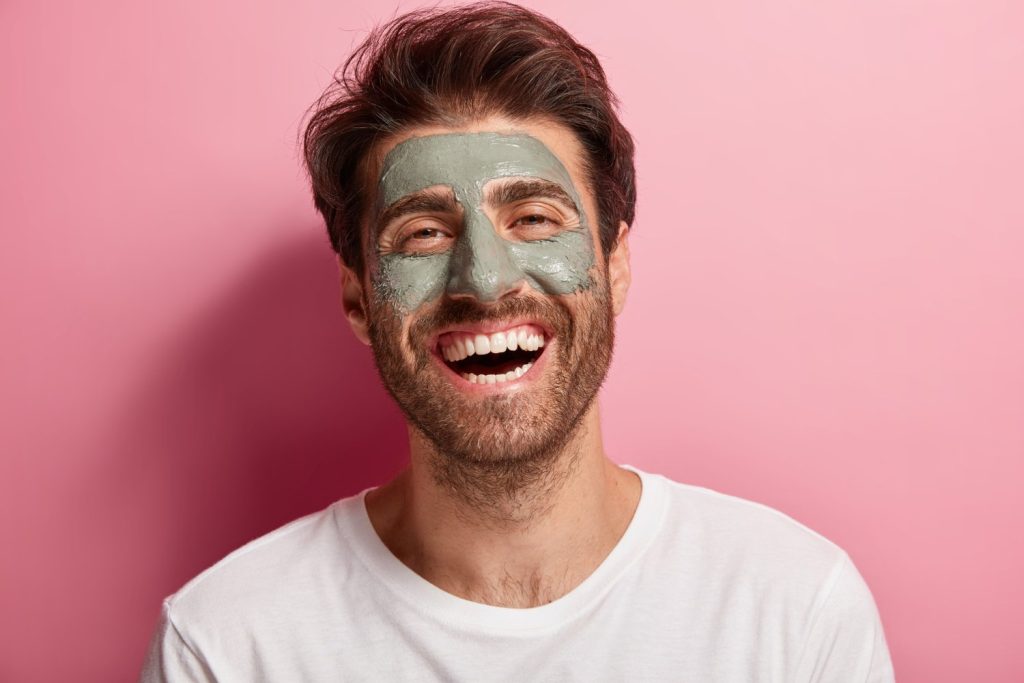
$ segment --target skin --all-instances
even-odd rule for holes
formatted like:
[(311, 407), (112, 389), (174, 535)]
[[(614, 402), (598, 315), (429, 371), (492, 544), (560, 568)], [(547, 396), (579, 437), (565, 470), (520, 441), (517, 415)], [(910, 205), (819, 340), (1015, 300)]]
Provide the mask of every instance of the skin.
[[(569, 592), (594, 571), (618, 541), (632, 517), (641, 492), (638, 477), (610, 462), (603, 449), (597, 401), (589, 405), (569, 439), (545, 462), (541, 477), (487, 501), (488, 509), (470, 503), (437, 480), (433, 466), (441, 456), (438, 446), (410, 424), (410, 464), (400, 475), (367, 495), (367, 510), (375, 530), (392, 553), (423, 578), (454, 595), (495, 606), (529, 607), (547, 603)], [(441, 189), (463, 195), (455, 215), (430, 214), (438, 231), (421, 233), (439, 253), (410, 257), (434, 262), (421, 267), (449, 272), (424, 286), (403, 282), (405, 265), (388, 270), (388, 255), (403, 253), (382, 234), (373, 233), (379, 243), (368, 240), (368, 274), (363, 278), (341, 265), (343, 305), (355, 335), (369, 345), (371, 316), (395, 315), (395, 349), (413, 371), (416, 354), (408, 343), (410, 327), (429, 313), (439, 300), (464, 299), (491, 306), (509, 296), (545, 297), (558, 302), (573, 317), (594, 300), (596, 290), (607, 291), (612, 314), (621, 313), (629, 286), (629, 255), (625, 224), (620, 226), (619, 241), (607, 260), (600, 258), (596, 225), (596, 203), (581, 170), (582, 149), (570, 130), (548, 121), (516, 121), (492, 116), (459, 128), (425, 127), (413, 129), (384, 142), (377, 151), (377, 174), (386, 190), (393, 188), (385, 173), (389, 153), (408, 140), (423, 139), (403, 149), (412, 150), (432, 136), (445, 136), (443, 141), (469, 140), (468, 134), (487, 144), (523, 144), (522, 135), (536, 141), (557, 161), (568, 178), (544, 177), (563, 186), (578, 205), (578, 223), (566, 221), (566, 230), (585, 242), (570, 261), (569, 278), (546, 279), (533, 255), (520, 248), (521, 235), (509, 229), (508, 206), (475, 203), (478, 183), (493, 180), (486, 171), (478, 177), (457, 179)], [(524, 396), (549, 390), (543, 378), (518, 389)], [(544, 155), (533, 149), (529, 176), (540, 176)], [(397, 195), (413, 186), (446, 179), (424, 175), (410, 185), (395, 183)], [(463, 392), (453, 380), (444, 382), (436, 377), (438, 391)], [(580, 265), (588, 250), (592, 264), (581, 274)], [(392, 202), (378, 197), (378, 212)], [(458, 400), (477, 400), (460, 392)], [(482, 241), (491, 251), (476, 248)]]
[[(426, 254), (394, 250), (382, 255), (373, 283), (379, 294), (407, 313), (447, 292), (471, 294), (481, 301), (492, 301), (512, 283), (524, 281), (538, 291), (554, 294), (567, 294), (591, 286), (590, 270), (594, 264), (594, 251), (586, 215), (576, 187), (567, 170), (543, 143), (531, 136), (484, 133), (453, 133), (413, 137), (398, 144), (386, 155), (378, 184), (379, 215), (402, 200), (437, 187), (449, 189), (462, 210), (459, 238), (452, 249)], [(517, 178), (543, 179), (559, 186), (575, 206), (573, 226), (541, 239), (505, 240), (486, 211), (485, 188), (493, 187), (496, 181)]]

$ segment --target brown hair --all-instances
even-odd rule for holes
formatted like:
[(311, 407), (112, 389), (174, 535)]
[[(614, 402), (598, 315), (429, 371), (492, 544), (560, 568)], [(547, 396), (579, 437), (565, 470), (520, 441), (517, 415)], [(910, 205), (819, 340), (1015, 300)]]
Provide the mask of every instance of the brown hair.
[(315, 205), (324, 218), (333, 248), (360, 274), (364, 266), (359, 227), (370, 194), (361, 177), (375, 144), (411, 126), (426, 124), (450, 125), (490, 114), (501, 114), (517, 120), (545, 116), (573, 130), (584, 150), (587, 179), (598, 203), (600, 240), (606, 257), (615, 244), (619, 221), (633, 222), (636, 193), (632, 138), (615, 114), (616, 101), (596, 56), (550, 19), (512, 3), (487, 1), (447, 9), (433, 8), (411, 12), (375, 29), (345, 62), (331, 85), (312, 107), (313, 112), (304, 134), (304, 157), (311, 179)]

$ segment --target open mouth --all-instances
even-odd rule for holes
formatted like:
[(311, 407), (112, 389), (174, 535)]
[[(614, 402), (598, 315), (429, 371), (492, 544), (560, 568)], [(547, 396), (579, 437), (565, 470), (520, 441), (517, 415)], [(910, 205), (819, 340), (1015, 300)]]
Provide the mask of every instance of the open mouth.
[(534, 325), (519, 325), (506, 330), (489, 334), (475, 334), (470, 332), (456, 331), (443, 334), (438, 338), (438, 351), (448, 367), (464, 379), (475, 384), (493, 384), (514, 381), (526, 374), (543, 352), (546, 339), (545, 331)]

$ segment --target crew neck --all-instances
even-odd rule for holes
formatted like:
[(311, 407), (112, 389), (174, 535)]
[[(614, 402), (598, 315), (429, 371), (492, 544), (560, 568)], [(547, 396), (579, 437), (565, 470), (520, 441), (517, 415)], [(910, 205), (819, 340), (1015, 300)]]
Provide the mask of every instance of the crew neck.
[(387, 587), (395, 597), (426, 617), (457, 627), (504, 635), (527, 634), (554, 629), (581, 615), (611, 589), (649, 547), (662, 526), (667, 502), (664, 479), (628, 465), (621, 466), (638, 475), (641, 481), (641, 495), (632, 518), (621, 538), (597, 568), (577, 586), (563, 596), (547, 604), (529, 608), (516, 608), (493, 606), (461, 598), (434, 585), (408, 567), (392, 554), (373, 528), (365, 504), (365, 496), (373, 487), (334, 505), (333, 517), (346, 543), (373, 577)]

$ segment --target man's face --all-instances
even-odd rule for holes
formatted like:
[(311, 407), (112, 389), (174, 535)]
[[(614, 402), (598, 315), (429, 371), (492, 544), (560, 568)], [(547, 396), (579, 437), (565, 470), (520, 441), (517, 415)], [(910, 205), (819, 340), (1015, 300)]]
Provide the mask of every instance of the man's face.
[(490, 119), (467, 129), (418, 128), (384, 145), (376, 179), (376, 201), (367, 231), (368, 277), (365, 305), (372, 347), (382, 379), (410, 421), (447, 457), (480, 463), (534, 462), (558, 451), (590, 405), (606, 373), (612, 350), (613, 314), (605, 262), (599, 255), (595, 201), (582, 181), (581, 152), (574, 135), (560, 126)]

